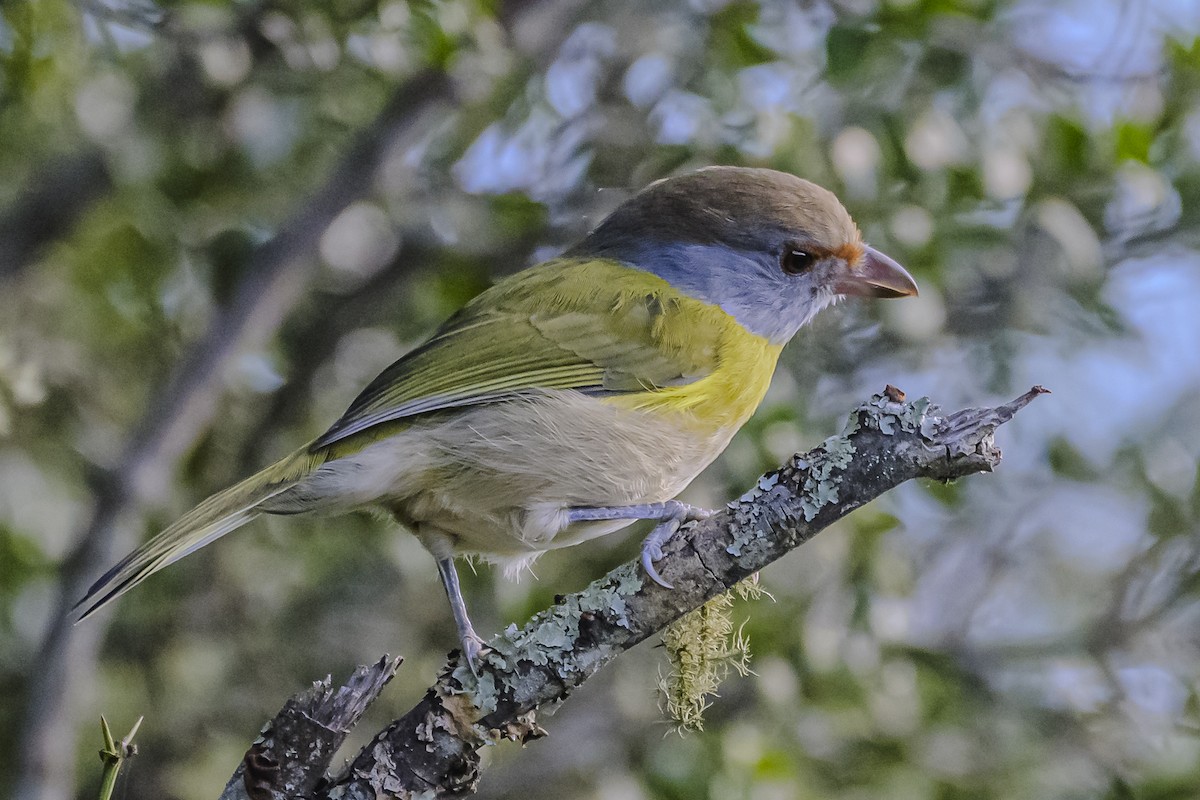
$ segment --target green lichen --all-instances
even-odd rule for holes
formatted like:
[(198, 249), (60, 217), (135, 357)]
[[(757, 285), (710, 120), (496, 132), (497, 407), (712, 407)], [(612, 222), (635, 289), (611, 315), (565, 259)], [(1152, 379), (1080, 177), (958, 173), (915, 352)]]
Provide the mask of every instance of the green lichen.
[[(539, 666), (549, 666), (561, 674), (571, 671), (571, 661), (579, 634), (579, 620), (584, 613), (598, 615), (622, 627), (629, 627), (626, 598), (642, 588), (642, 580), (636, 565), (624, 565), (588, 587), (537, 615), (522, 628), (512, 625), (488, 643), (489, 651), (483, 660), (502, 672), (513, 673), (519, 662), (524, 661)], [(489, 670), (484, 670), (477, 677), (464, 662), (454, 669), (447, 691), (453, 695), (465, 695), (483, 717), (497, 709), (504, 685), (497, 685), (495, 675)], [(480, 729), (481, 738), (486, 738), (486, 732)]]
[(465, 694), (469, 695), (471, 702), (479, 711), (481, 716), (489, 714), (497, 709), (499, 704), (500, 695), (493, 673), (484, 671), (477, 677), (465, 663), (460, 663), (452, 673), (462, 690), (449, 689), (450, 694)]
[(729, 503), (727, 507), (732, 513), (734, 524), (732, 528), (735, 533), (734, 541), (725, 549), (730, 555), (740, 556), (744, 547), (752, 541), (766, 535), (766, 526), (757, 525), (760, 519), (760, 500), (775, 489), (779, 485), (780, 476), (777, 470), (761, 477), (755, 485), (738, 499)]
[(669, 672), (659, 677), (660, 705), (668, 716), (676, 722), (679, 732), (703, 729), (703, 713), (710, 705), (722, 681), (734, 670), (741, 675), (749, 674), (749, 642), (740, 628), (734, 629), (731, 613), (735, 592), (743, 599), (756, 599), (765, 594), (756, 574), (735, 586), (733, 592), (721, 594), (681, 618), (667, 628), (662, 638), (669, 663)]
[(801, 508), (806, 522), (811, 522), (824, 506), (838, 502), (838, 488), (841, 477), (841, 472), (850, 462), (856, 448), (847, 436), (834, 436), (826, 440), (821, 446), (821, 455), (813, 459), (809, 465), (799, 492)]
[(760, 477), (755, 486), (753, 487), (736, 500), (729, 503), (727, 507), (735, 511), (740, 504), (753, 503), (776, 486), (779, 480), (779, 475), (777, 471), (773, 471)]
[(861, 407), (851, 412), (841, 434), (842, 436), (847, 437), (851, 436), (855, 433), (860, 430), (860, 415), (862, 410)]
[(936, 408), (926, 396), (910, 402), (897, 402), (882, 394), (876, 394), (852, 415), (855, 422), (855, 430), (863, 423), (887, 435), (893, 435), (897, 429), (908, 432), (924, 431)]
[[(855, 435), (864, 429), (877, 430), (889, 436), (898, 431), (919, 432), (928, 437), (939, 418), (935, 416), (936, 409), (926, 396), (908, 403), (895, 401), (883, 394), (877, 394), (851, 414), (841, 435), (828, 438), (807, 461), (797, 456), (783, 473), (800, 475), (798, 493), (802, 515), (807, 523), (813, 521), (823, 508), (839, 502), (839, 489), (842, 471), (849, 465), (856, 450), (853, 441)], [(780, 472), (772, 472), (762, 477), (754, 487), (728, 506), (733, 515), (733, 541), (725, 549), (731, 556), (740, 557), (751, 543), (766, 536), (769, 526), (762, 522), (762, 509), (765, 497), (776, 489), (781, 477)]]
[(635, 594), (643, 587), (642, 575), (636, 563), (627, 563), (616, 569), (605, 578), (594, 583), (583, 592), (576, 595), (580, 611), (602, 614), (610, 618), (621, 627), (629, 628), (630, 622), (627, 615), (626, 598)]
[[(626, 564), (581, 592), (569, 596), (560, 603), (538, 614), (521, 629), (512, 624), (499, 636), (493, 638), (488, 644), (491, 651), (486, 657), (487, 662), (504, 671), (513, 671), (518, 662), (525, 661), (538, 666), (563, 665), (574, 651), (575, 643), (579, 636), (579, 622), (582, 614), (596, 614), (622, 627), (629, 627), (626, 598), (642, 588), (642, 579), (635, 565)], [(454, 674), (464, 686), (475, 685), (469, 671), (461, 666)]]

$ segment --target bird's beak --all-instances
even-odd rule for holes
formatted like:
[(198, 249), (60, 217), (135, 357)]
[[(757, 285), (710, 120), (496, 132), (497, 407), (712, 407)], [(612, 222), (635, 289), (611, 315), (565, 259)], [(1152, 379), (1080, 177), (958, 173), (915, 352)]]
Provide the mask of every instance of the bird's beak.
[(869, 246), (865, 246), (861, 255), (855, 264), (844, 270), (836, 277), (833, 287), (837, 294), (877, 298), (895, 298), (918, 295), (918, 288), (912, 276), (898, 263), (888, 256)]

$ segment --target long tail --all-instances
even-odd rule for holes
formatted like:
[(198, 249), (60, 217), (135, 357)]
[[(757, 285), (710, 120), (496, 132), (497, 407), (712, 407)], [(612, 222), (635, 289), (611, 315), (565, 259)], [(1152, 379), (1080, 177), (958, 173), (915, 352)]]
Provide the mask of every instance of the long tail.
[(94, 583), (83, 598), (74, 606), (73, 613), (79, 622), (129, 590), (154, 573), (256, 518), (261, 513), (260, 504), (291, 488), (308, 475), (320, 459), (302, 449), (231, 487), (209, 497), (157, 535), (132, 552)]

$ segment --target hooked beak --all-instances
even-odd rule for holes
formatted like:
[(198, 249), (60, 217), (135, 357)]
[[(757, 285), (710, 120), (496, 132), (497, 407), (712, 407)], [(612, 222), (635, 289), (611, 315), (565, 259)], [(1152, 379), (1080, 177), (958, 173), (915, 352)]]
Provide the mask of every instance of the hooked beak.
[(865, 246), (862, 254), (854, 266), (840, 272), (833, 283), (833, 289), (837, 294), (877, 298), (895, 298), (918, 295), (918, 288), (912, 276), (898, 263), (888, 256), (869, 246)]

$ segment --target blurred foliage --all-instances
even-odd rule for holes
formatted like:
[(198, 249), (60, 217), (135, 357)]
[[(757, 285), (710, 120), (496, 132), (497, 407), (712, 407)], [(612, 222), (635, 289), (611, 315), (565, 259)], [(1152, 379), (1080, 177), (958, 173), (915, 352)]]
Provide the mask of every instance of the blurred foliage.
[[(714, 507), (743, 491), (762, 472), (835, 430), (854, 403), (889, 382), (952, 407), (1008, 398), (1038, 382), (1055, 391), (1001, 432), (1007, 460), (998, 473), (948, 486), (904, 486), (762, 574), (774, 602), (738, 603), (733, 614), (752, 644), (754, 674), (727, 680), (698, 733), (670, 737), (652, 699), (662, 654), (646, 646), (619, 659), (546, 723), (553, 736), (523, 751), (498, 746), (481, 796), (580, 798), (1180, 798), (1200, 795), (1200, 347), (1200, 9), (1173, 0), (853, 0), (548, 3), (259, 0), (239, 3), (131, 0), (13, 0), (0, 6), (0, 221), (15, 217), (67, 158), (98, 157), (110, 183), (68, 187), (39, 213), (49, 220), (73, 194), (97, 196), (62, 234), (16, 231), (37, 246), (0, 278), (0, 718), (18, 720), (64, 561), (91, 514), (94, 493), (148, 417), (185, 353), (230, 305), (258, 250), (297, 216), (395, 92), (414, 91), (413, 78), (445, 72), (450, 89), (416, 109), (362, 198), (339, 212), (297, 278), (282, 321), (224, 365), (218, 412), (173, 470), (152, 476), (118, 528), (122, 547), (159, 529), (195, 501), (319, 433), (370, 378), (491, 280), (563, 248), (631, 192), (663, 174), (713, 163), (759, 164), (792, 171), (837, 190), (871, 242), (908, 265), (922, 285), (919, 300), (831, 310), (789, 348), (763, 409), (684, 499)], [(161, 574), (122, 601), (113, 617), (58, 762), (83, 797), (94, 796), (99, 771), (86, 735), (100, 710), (125, 720), (145, 713), (138, 758), (118, 792), (124, 798), (214, 797), (263, 721), (309, 680), (399, 651), (407, 662), (352, 744), (418, 698), (455, 642), (432, 562), (415, 541), (383, 521), (354, 515), (336, 520), (267, 519)], [(481, 631), (522, 619), (636, 553), (632, 533), (545, 556), (530, 579), (509, 584), (485, 567), (463, 579)], [(16, 724), (0, 727), (0, 751), (16, 751)], [(11, 758), (0, 767), (0, 795), (16, 781)]]

